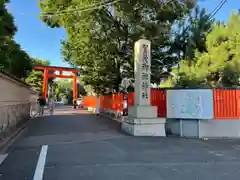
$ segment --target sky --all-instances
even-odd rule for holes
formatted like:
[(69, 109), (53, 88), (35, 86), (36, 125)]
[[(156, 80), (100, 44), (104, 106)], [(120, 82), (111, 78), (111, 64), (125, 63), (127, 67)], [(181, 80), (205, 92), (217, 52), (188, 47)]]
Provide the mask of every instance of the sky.
[[(8, 6), (8, 10), (12, 13), (15, 18), (15, 22), (18, 28), (18, 30), (15, 36), (15, 39), (21, 46), (31, 57), (38, 58), (42, 60), (49, 60), (52, 66), (68, 66), (68, 64), (62, 61), (61, 52), (61, 44), (60, 42), (66, 38), (66, 34), (64, 28), (54, 29), (47, 26), (41, 21), (39, 17), (40, 11), (38, 4), (38, 0), (11, 0), (11, 2)], [(240, 3), (237, 3), (240, 0), (229, 0), (221, 9), (214, 18), (223, 21), (227, 21), (228, 16), (230, 15), (232, 10), (235, 9), (237, 4), (238, 4), (240, 9)], [(206, 8), (210, 12), (216, 7), (220, 0), (199, 0), (199, 5)]]

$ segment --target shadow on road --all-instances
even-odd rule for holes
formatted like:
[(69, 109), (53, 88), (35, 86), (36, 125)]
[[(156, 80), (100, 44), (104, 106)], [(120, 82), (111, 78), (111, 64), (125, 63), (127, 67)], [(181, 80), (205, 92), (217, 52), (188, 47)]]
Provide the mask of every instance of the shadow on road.
[(27, 133), (28, 136), (39, 136), (53, 134), (65, 134), (74, 133), (95, 132), (105, 131), (107, 130), (116, 131), (120, 132), (120, 123), (110, 120), (110, 119), (86, 112), (76, 113), (78, 112), (66, 112), (66, 114), (64, 114), (49, 116), (40, 117), (33, 119), (31, 123), (30, 124), (30, 128), (28, 128)]

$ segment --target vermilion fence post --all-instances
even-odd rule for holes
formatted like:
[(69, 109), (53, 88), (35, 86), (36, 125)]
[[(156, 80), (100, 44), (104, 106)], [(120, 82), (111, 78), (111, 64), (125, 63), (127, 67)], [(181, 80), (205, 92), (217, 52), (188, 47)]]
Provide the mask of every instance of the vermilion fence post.
[(240, 119), (240, 89), (237, 89), (236, 92), (236, 99), (237, 113), (237, 119)]

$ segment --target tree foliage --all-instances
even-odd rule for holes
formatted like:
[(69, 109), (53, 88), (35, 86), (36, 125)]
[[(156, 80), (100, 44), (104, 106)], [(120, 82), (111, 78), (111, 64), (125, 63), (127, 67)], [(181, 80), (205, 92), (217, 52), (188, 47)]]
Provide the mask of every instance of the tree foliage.
[(142, 38), (149, 39), (152, 43), (152, 78), (153, 82), (160, 82), (159, 73), (165, 65), (171, 66), (176, 63), (174, 58), (171, 58), (165, 51), (167, 45), (169, 45), (170, 31), (173, 23), (184, 15), (188, 10), (186, 4), (190, 6), (193, 0), (184, 2), (176, 0), (166, 1), (144, 0), (120, 1), (86, 0), (81, 1), (65, 0), (47, 0), (39, 2), (43, 15), (42, 20), (51, 27), (58, 27), (62, 26), (66, 29), (68, 36), (67, 40), (62, 42), (62, 53), (66, 61), (75, 65), (80, 66), (83, 79), (85, 84), (90, 84), (97, 93), (107, 93), (119, 90), (119, 85), (124, 77), (133, 78), (133, 52), (134, 42)]
[(13, 39), (13, 37), (15, 34), (17, 30), (16, 26), (14, 23), (14, 19), (12, 15), (7, 11), (6, 4), (10, 1), (6, 0), (2, 0), (1, 2), (0, 0), (0, 67), (4, 70), (20, 78), (25, 78), (31, 70), (32, 68), (31, 59), (27, 53), (23, 50), (21, 49), (20, 45), (16, 43)]
[[(43, 71), (35, 70), (33, 69), (29, 74), (27, 78), (25, 79), (26, 83), (27, 83), (34, 89), (40, 91), (42, 90), (43, 82)], [(32, 58), (32, 64), (35, 65), (46, 65), (46, 66), (50, 65), (49, 61), (45, 60), (41, 60), (36, 58)]]
[[(72, 81), (64, 80), (58, 80), (54, 82), (55, 84), (55, 95), (57, 100), (60, 101), (65, 97), (65, 98), (69, 100), (67, 101), (71, 104), (72, 104), (73, 98), (73, 86)], [(86, 95), (86, 91), (84, 87), (80, 82), (79, 84), (78, 82), (77, 87), (78, 96), (84, 96)]]
[(0, 30), (0, 37), (2, 41), (5, 37), (13, 37), (15, 34), (17, 30), (17, 28), (15, 24), (14, 23), (14, 19), (12, 15), (8, 12), (6, 7), (6, 3), (9, 3), (9, 0), (1, 0), (0, 3), (0, 13), (1, 11), (0, 15), (1, 19), (0, 17), (0, 25), (1, 23)]
[(206, 42), (206, 46), (207, 52), (200, 52), (196, 51), (195, 54), (194, 63), (190, 65), (186, 60), (182, 61), (180, 65), (179, 75), (179, 79), (177, 82), (178, 86), (185, 87), (238, 87), (240, 84), (240, 15), (233, 13), (229, 20), (228, 24), (222, 24), (216, 23), (211, 33), (208, 34)]
[(206, 50), (206, 35), (209, 33), (214, 22), (214, 19), (212, 19), (210, 14), (206, 12), (205, 8), (201, 8), (197, 5), (196, 7), (189, 11), (189, 13), (183, 18), (179, 20), (176, 24), (176, 26), (173, 31), (173, 38), (171, 47), (170, 52), (176, 54), (178, 59), (188, 59), (190, 63), (193, 60), (194, 56), (194, 51), (197, 50), (200, 52), (205, 52)]

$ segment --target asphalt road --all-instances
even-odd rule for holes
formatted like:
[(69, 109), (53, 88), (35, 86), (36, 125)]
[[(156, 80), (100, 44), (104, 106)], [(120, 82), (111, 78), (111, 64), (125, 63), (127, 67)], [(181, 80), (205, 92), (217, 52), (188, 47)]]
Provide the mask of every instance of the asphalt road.
[(22, 134), (12, 145), (5, 156), (1, 155), (0, 159), (4, 159), (0, 167), (0, 180), (105, 180), (227, 180), (238, 180), (240, 176), (240, 140), (210, 140), (206, 141), (200, 140), (171, 137), (166, 138), (134, 137), (126, 135), (120, 131), (120, 125), (116, 122), (90, 114), (88, 112), (62, 107), (57, 110), (56, 115), (33, 119), (26, 130)]

